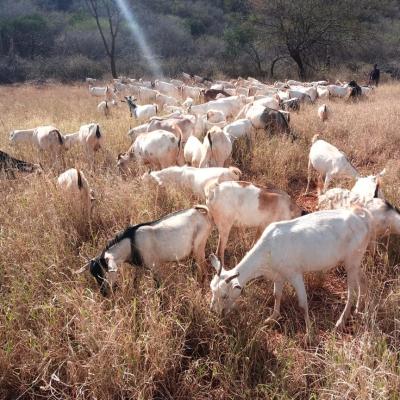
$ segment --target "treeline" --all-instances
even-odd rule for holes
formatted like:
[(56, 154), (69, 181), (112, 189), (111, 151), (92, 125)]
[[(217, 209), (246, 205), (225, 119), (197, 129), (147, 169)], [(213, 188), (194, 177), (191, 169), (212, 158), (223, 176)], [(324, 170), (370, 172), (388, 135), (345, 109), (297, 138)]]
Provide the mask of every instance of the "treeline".
[[(65, 81), (80, 80), (87, 76), (100, 77), (106, 75), (153, 76), (158, 65), (166, 76), (176, 76), (182, 71), (214, 77), (222, 75), (233, 76), (246, 75), (274, 79), (285, 77), (299, 77), (303, 79), (327, 76), (340, 69), (356, 73), (368, 70), (376, 61), (383, 71), (396, 75), (398, 71), (398, 53), (400, 38), (400, 4), (391, 0), (296, 0), (73, 0), (0, 0), (0, 83), (6, 83), (27, 80), (52, 78)], [(140, 35), (151, 52), (145, 54), (137, 39)], [(133, 21), (126, 13), (132, 11)]]

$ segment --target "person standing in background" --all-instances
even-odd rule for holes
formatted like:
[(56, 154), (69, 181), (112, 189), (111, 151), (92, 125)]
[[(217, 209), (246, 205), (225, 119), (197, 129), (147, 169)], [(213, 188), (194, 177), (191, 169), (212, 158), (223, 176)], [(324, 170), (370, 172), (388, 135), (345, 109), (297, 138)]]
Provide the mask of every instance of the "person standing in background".
[(378, 86), (380, 77), (380, 71), (377, 67), (377, 64), (375, 64), (373, 69), (370, 73), (369, 80), (369, 84), (370, 86), (371, 82), (375, 84), (376, 88)]

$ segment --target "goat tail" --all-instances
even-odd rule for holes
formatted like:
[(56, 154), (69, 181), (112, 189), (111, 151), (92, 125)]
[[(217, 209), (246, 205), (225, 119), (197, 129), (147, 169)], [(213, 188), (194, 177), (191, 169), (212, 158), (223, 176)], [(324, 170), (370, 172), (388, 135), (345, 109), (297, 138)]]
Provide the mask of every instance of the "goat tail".
[(100, 129), (98, 124), (96, 124), (96, 137), (100, 139), (101, 135)]
[(179, 126), (176, 125), (175, 127), (179, 136), (178, 143), (178, 149), (177, 158), (178, 160), (180, 156), (183, 151), (183, 135), (182, 131)]
[(239, 168), (231, 166), (230, 165), (229, 170), (233, 173), (239, 178), (241, 177), (242, 173), (242, 172)]
[(311, 142), (313, 144), (318, 140), (320, 136), (319, 134), (315, 134), (312, 139)]
[(54, 130), (54, 131), (56, 134), (60, 145), (63, 145), (64, 143), (64, 139), (60, 132), (58, 130)]
[(83, 187), (83, 185), (81, 173), (79, 169), (76, 169), (77, 173), (77, 182), (79, 190), (81, 190)]

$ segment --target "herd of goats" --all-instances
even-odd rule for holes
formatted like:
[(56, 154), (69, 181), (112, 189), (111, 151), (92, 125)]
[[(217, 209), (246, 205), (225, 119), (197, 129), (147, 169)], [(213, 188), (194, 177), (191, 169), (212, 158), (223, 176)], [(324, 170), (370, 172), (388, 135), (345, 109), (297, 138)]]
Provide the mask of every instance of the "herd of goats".
[[(206, 244), (214, 224), (219, 232), (217, 255), (211, 254), (208, 258), (216, 273), (210, 284), (212, 293), (211, 308), (221, 314), (232, 309), (248, 281), (261, 277), (274, 281), (275, 304), (268, 322), (278, 319), (284, 282), (289, 282), (295, 289), (300, 307), (304, 313), (307, 333), (311, 332), (306, 291), (303, 278), (305, 272), (326, 271), (342, 263), (347, 271), (348, 293), (346, 305), (336, 324), (336, 328), (343, 328), (351, 310), (353, 294), (357, 294), (356, 312), (361, 310), (366, 288), (366, 278), (361, 266), (367, 248), (374, 249), (377, 238), (392, 233), (400, 234), (400, 212), (384, 199), (380, 186), (380, 177), (385, 173), (362, 177), (338, 148), (314, 135), (309, 155), (307, 193), (309, 189), (312, 167), (319, 173), (318, 211), (310, 213), (303, 211), (287, 193), (275, 188), (267, 188), (240, 180), (241, 170), (235, 167), (226, 167), (232, 152), (233, 142), (243, 137), (251, 150), (255, 146), (257, 129), (272, 134), (285, 134), (294, 141), (296, 137), (290, 126), (290, 111), (299, 111), (303, 103), (313, 104), (318, 98), (340, 97), (348, 101), (373, 94), (373, 87), (359, 87), (356, 82), (330, 84), (325, 81), (305, 83), (290, 80), (269, 85), (252, 78), (212, 82), (184, 73), (182, 79), (148, 81), (124, 78), (114, 80), (113, 86), (95, 87), (95, 80), (87, 78), (91, 96), (105, 96), (96, 109), (108, 117), (120, 101), (126, 102), (137, 126), (127, 132), (132, 142), (128, 152), (118, 155), (117, 166), (126, 173), (132, 161), (150, 167), (151, 171), (143, 174), (142, 183), (152, 188), (169, 187), (187, 189), (205, 204), (174, 212), (157, 220), (128, 227), (107, 244), (100, 254), (75, 273), (89, 270), (96, 280), (104, 296), (115, 290), (118, 266), (125, 262), (150, 269), (157, 275), (157, 269), (167, 262), (179, 261), (193, 255), (197, 263), (199, 280), (202, 285), (207, 277)], [(104, 136), (97, 122), (81, 126), (78, 132), (64, 135), (54, 126), (42, 126), (32, 129), (16, 130), (10, 133), (10, 143), (29, 143), (40, 149), (58, 154), (76, 144), (83, 146), (93, 161), (95, 152), (103, 145)], [(256, 227), (258, 240), (234, 269), (224, 269), (224, 255), (231, 227)], [(93, 192), (83, 172), (72, 167), (58, 177), (58, 185), (77, 200), (73, 203), (90, 217)], [(0, 151), (0, 164), (7, 178), (17, 170), (29, 172), (42, 169), (37, 165), (16, 159)], [(350, 190), (339, 188), (328, 189), (331, 179), (345, 176), (355, 178), (355, 186)], [(317, 109), (316, 116), (325, 122), (329, 117), (329, 106), (323, 104)]]

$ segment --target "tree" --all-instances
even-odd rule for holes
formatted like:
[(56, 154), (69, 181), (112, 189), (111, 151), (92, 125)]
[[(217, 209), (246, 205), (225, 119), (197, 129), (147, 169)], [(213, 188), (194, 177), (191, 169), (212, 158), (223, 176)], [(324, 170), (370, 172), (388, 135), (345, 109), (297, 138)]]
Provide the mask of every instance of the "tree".
[(47, 20), (40, 15), (36, 14), (28, 15), (0, 21), (0, 45), (1, 53), (12, 55), (14, 53), (24, 58), (34, 59), (35, 56), (40, 55), (48, 55), (53, 45), (53, 36)]
[[(105, 51), (110, 60), (111, 71), (113, 78), (117, 78), (116, 61), (116, 38), (119, 32), (121, 17), (119, 8), (114, 0), (85, 0), (89, 11), (96, 21), (96, 24), (104, 45)], [(108, 26), (109, 32), (108, 39), (106, 36), (103, 20), (105, 19)]]
[(257, 74), (261, 76), (265, 76), (265, 71), (263, 68), (263, 63), (265, 60), (265, 56), (263, 56), (261, 49), (264, 42), (254, 27), (254, 23), (250, 19), (246, 19), (243, 23), (239, 18), (238, 21), (234, 21), (224, 32), (224, 37), (227, 47), (227, 52), (232, 58), (242, 53), (247, 55), (255, 66)]
[(300, 0), (296, 1), (288, 0), (271, 0), (267, 2), (262, 0), (252, 0), (254, 15), (258, 15), (257, 22), (260, 32), (266, 39), (275, 44), (277, 59), (284, 57), (290, 57), (297, 65), (299, 77), (306, 80), (307, 72), (322, 60), (329, 66), (332, 48), (355, 44), (365, 38), (365, 27), (362, 22), (362, 8), (367, 0), (356, 2), (349, 0)]

